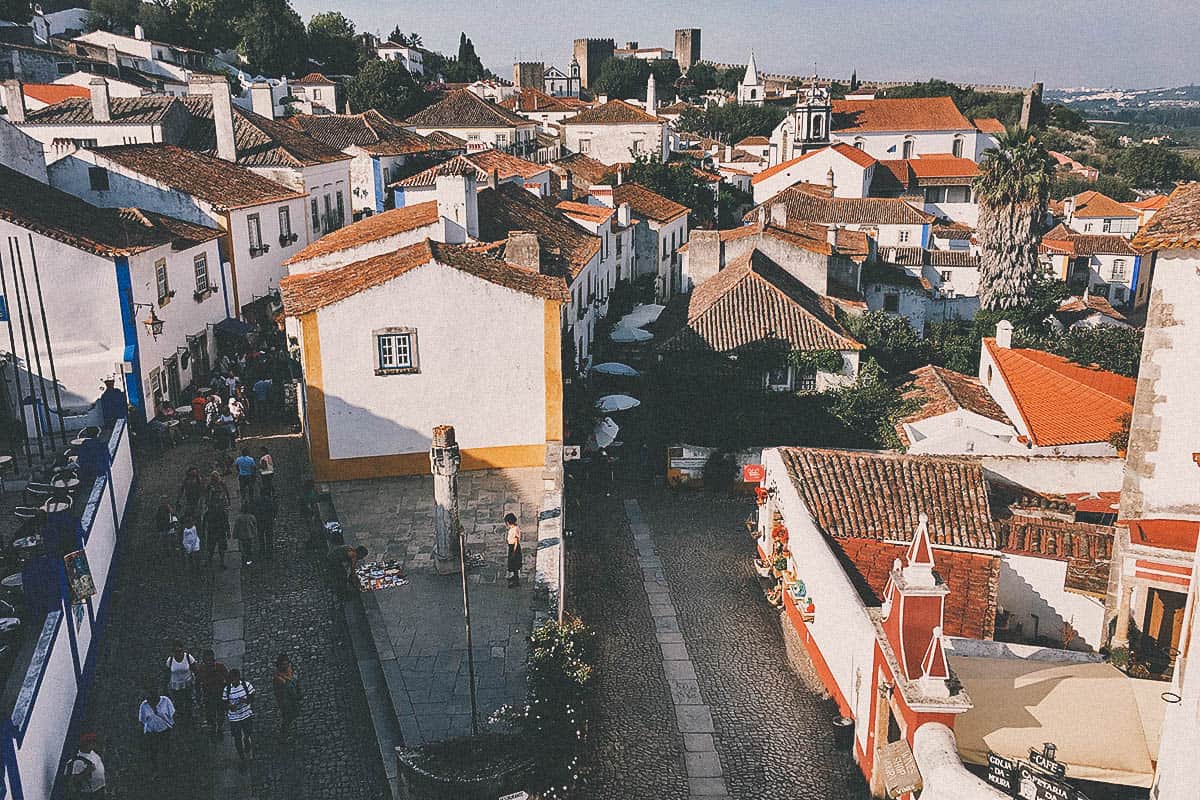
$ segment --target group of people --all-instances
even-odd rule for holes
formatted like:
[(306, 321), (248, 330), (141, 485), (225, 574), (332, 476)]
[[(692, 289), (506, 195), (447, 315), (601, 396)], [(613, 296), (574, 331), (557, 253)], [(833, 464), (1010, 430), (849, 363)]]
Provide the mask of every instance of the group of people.
[(155, 521), (164, 550), (169, 554), (180, 550), (189, 571), (194, 575), (199, 575), (202, 546), (207, 554), (207, 564), (211, 566), (214, 555), (218, 556), (220, 569), (226, 568), (225, 557), (231, 535), (237, 538), (247, 565), (255, 558), (271, 559), (274, 551), (274, 533), (277, 510), (274, 482), (275, 469), (273, 457), (264, 445), (255, 458), (246, 447), (233, 464), (238, 476), (238, 498), (236, 510), (231, 519), (232, 498), (219, 469), (212, 470), (206, 479), (197, 465), (188, 467), (173, 504), (165, 495), (161, 498)]

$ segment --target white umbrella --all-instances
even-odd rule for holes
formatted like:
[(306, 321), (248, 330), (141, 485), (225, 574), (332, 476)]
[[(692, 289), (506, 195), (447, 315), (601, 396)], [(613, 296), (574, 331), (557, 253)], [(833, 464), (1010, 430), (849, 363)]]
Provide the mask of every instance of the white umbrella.
[(600, 449), (606, 448), (614, 442), (619, 431), (619, 426), (609, 417), (604, 417), (595, 426), (593, 433), (597, 448)]
[(617, 362), (607, 362), (596, 365), (592, 368), (592, 372), (610, 375), (629, 377), (636, 377), (641, 374), (638, 370), (628, 365)]
[(647, 342), (654, 338), (652, 333), (643, 329), (617, 326), (610, 332), (610, 337), (614, 342), (621, 343), (634, 343)]
[(665, 305), (653, 304), (644, 304), (637, 307), (618, 322), (618, 326), (636, 328), (644, 326), (656, 321), (661, 314), (665, 309)]
[(597, 409), (603, 412), (608, 413), (632, 409), (637, 407), (641, 404), (639, 400), (628, 395), (622, 394), (614, 394), (602, 397), (595, 404)]

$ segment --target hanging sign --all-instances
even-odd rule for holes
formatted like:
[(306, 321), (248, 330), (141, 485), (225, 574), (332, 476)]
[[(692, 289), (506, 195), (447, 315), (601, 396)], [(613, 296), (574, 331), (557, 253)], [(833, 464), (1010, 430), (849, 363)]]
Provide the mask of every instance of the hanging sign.
[(743, 467), (743, 482), (748, 483), (761, 483), (765, 478), (765, 467), (761, 464), (748, 464)]
[(913, 755), (906, 740), (901, 740), (887, 744), (879, 748), (878, 756), (889, 797), (896, 798), (922, 788), (922, 779)]

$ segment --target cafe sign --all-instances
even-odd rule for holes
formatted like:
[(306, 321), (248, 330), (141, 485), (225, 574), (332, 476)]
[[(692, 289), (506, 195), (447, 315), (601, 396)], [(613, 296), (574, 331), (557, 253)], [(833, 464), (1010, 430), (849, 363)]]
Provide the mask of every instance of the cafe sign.
[(1056, 760), (1056, 746), (1052, 743), (1046, 743), (1040, 751), (1031, 748), (1029, 763), (1007, 758), (993, 752), (987, 754), (987, 782), (1020, 800), (1088, 800), (1084, 794), (1063, 780), (1065, 776), (1065, 766)]
[(1000, 789), (1011, 794), (1015, 794), (1016, 785), (1015, 781), (1017, 762), (1011, 760), (989, 751), (987, 758), (987, 765), (988, 769), (986, 777), (988, 782)]

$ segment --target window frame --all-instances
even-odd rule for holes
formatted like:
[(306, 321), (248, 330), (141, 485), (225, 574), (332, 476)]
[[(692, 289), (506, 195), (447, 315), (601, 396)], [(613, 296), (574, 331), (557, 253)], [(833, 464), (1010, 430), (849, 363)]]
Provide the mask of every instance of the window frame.
[(912, 159), (915, 153), (915, 140), (912, 138), (907, 138), (902, 141), (901, 156), (904, 160)]
[(256, 258), (265, 254), (266, 250), (263, 244), (261, 218), (258, 213), (248, 214), (246, 218), (249, 249), (250, 258)]
[(161, 258), (154, 261), (155, 283), (157, 302), (160, 307), (165, 306), (171, 300), (171, 294), (169, 276), (168, 263), (166, 258)]
[(291, 238), (293, 234), (292, 229), (290, 215), (290, 206), (283, 205), (278, 208), (278, 218), (280, 230), (280, 242), (283, 247), (287, 247), (292, 243)]
[[(195, 280), (197, 295), (205, 295), (210, 292), (214, 291), (214, 287), (209, 279), (207, 260), (207, 253), (199, 253), (193, 257), (193, 272)], [(203, 280), (200, 279), (203, 274)]]
[[(885, 292), (883, 295), (883, 304), (882, 309), (887, 313), (900, 314), (900, 294), (897, 292)], [(890, 308), (888, 307), (891, 302), (894, 302), (894, 308)]]
[(91, 166), (87, 168), (89, 180), (90, 191), (105, 192), (111, 190), (109, 172), (105, 167), (99, 166)]
[(906, 230), (902, 230), (898, 232), (898, 242), (901, 244), (908, 244), (910, 240), (910, 231)]
[(958, 135), (953, 138), (951, 153), (953, 157), (962, 159), (965, 145), (965, 137)]
[(318, 198), (313, 196), (310, 204), (313, 229), (314, 234), (320, 234), (322, 230), (321, 228), (320, 205)]
[[(374, 349), (375, 376), (382, 376), (415, 374), (420, 372), (418, 341), (418, 333), (416, 328), (410, 327), (386, 327), (373, 330), (371, 335)], [(394, 339), (393, 350), (394, 355), (399, 352), (397, 345), (401, 338), (405, 339), (408, 355), (407, 364), (403, 365), (398, 363), (385, 364), (384, 349), (385, 340)]]

